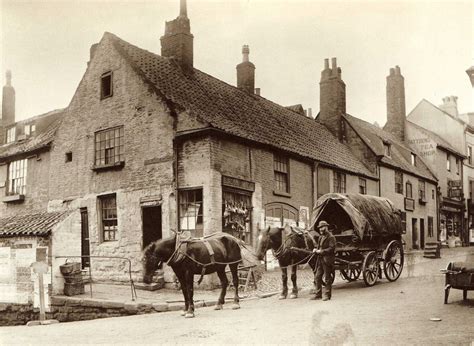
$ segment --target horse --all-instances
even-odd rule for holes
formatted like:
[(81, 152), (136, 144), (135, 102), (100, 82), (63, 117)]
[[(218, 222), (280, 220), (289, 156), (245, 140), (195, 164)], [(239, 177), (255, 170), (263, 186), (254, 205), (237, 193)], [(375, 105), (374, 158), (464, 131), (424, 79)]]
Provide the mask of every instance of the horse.
[[(282, 272), (282, 291), (278, 299), (286, 299), (288, 294), (288, 287), (287, 282), (288, 280), (287, 267), (291, 265), (291, 280), (293, 284), (292, 292), (289, 299), (294, 299), (298, 297), (297, 276), (297, 265), (300, 264), (308, 263), (313, 270), (314, 274), (316, 263), (316, 256), (311, 253), (316, 245), (316, 241), (309, 232), (296, 230), (288, 226), (273, 228), (269, 227), (260, 231), (258, 238), (256, 255), (259, 260), (263, 260), (265, 254), (270, 247), (276, 259), (277, 259)], [(296, 250), (301, 249), (301, 251)]]
[(151, 283), (155, 272), (163, 262), (171, 266), (180, 283), (186, 306), (181, 314), (187, 318), (194, 318), (194, 303), (193, 299), (194, 275), (201, 274), (200, 283), (204, 275), (217, 272), (221, 285), (221, 292), (215, 310), (222, 310), (224, 305), (227, 287), (229, 283), (225, 272), (226, 266), (229, 266), (235, 291), (232, 309), (239, 309), (238, 282), (238, 265), (242, 260), (239, 240), (225, 233), (218, 233), (202, 238), (196, 238), (180, 240), (178, 233), (171, 237), (150, 243), (143, 251), (143, 282), (147, 284)]

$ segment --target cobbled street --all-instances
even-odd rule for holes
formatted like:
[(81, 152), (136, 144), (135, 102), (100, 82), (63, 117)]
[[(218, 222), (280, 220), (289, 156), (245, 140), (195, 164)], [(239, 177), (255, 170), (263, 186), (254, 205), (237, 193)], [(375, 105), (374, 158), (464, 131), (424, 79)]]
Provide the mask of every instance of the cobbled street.
[[(62, 344), (256, 344), (356, 344), (361, 345), (374, 344), (459, 344), (470, 345), (474, 340), (474, 297), (472, 292), (468, 292), (468, 300), (462, 301), (462, 291), (451, 289), (448, 305), (443, 304), (444, 290), (444, 276), (438, 271), (451, 261), (473, 261), (474, 250), (461, 255), (451, 252), (440, 259), (424, 261), (407, 270), (404, 276), (394, 283), (383, 280), (373, 287), (366, 287), (361, 280), (353, 283), (338, 282), (334, 287), (333, 298), (330, 302), (310, 301), (307, 290), (303, 290), (298, 299), (281, 301), (275, 296), (264, 299), (249, 300), (241, 303), (241, 310), (232, 311), (228, 305), (223, 311), (215, 311), (211, 308), (196, 309), (196, 319), (185, 319), (175, 312), (67, 323), (36, 327), (5, 327), (0, 329), (0, 340), (2, 344), (58, 344), (60, 339)], [(441, 318), (438, 322), (431, 321), (430, 318)]]

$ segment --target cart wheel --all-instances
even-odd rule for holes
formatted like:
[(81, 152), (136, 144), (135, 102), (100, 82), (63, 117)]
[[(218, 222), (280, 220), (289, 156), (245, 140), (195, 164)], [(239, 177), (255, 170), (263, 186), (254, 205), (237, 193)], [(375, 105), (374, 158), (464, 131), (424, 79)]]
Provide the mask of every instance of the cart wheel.
[(362, 269), (363, 275), (363, 279), (365, 283), (367, 286), (374, 286), (378, 278), (379, 267), (378, 262), (377, 255), (375, 251), (371, 251), (366, 254), (366, 255), (364, 259)]
[[(335, 279), (335, 270), (333, 270), (330, 275), (329, 281), (330, 279), (330, 284), (332, 285)], [(326, 286), (328, 281), (327, 282), (326, 277), (323, 276), (322, 283), (323, 286)]]
[(340, 269), (341, 276), (347, 281), (350, 282), (355, 281), (359, 278), (361, 273), (361, 269), (359, 268), (354, 268), (350, 269)]
[(401, 274), (403, 268), (404, 262), (404, 254), (403, 249), (399, 241), (393, 240), (387, 246), (384, 257), (384, 262), (383, 266), (385, 277), (390, 281), (394, 281), (398, 279)]

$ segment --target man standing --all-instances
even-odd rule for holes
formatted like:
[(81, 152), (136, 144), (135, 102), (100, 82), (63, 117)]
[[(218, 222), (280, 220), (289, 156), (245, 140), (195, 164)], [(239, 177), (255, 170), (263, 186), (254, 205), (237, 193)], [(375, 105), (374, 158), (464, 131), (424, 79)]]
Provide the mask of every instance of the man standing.
[[(324, 220), (319, 222), (318, 227), (317, 227), (320, 234), (315, 251), (317, 256), (315, 269), (316, 273), (316, 294), (311, 298), (312, 300), (321, 299), (324, 301), (331, 299), (331, 290), (332, 284), (331, 276), (334, 270), (336, 240), (329, 230), (329, 224)], [(326, 282), (326, 284), (323, 288), (322, 282), (323, 274)]]

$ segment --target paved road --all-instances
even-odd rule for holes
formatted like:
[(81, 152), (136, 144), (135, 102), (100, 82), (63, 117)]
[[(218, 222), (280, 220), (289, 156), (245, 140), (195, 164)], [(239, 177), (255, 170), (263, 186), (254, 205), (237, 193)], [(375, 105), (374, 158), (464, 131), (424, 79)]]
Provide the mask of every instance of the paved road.
[[(234, 344), (238, 343), (249, 344), (378, 344), (463, 344), (468, 345), (474, 341), (474, 291), (468, 294), (468, 300), (463, 302), (461, 291), (452, 290), (449, 305), (443, 305), (444, 277), (438, 273), (451, 260), (474, 260), (472, 252), (467, 258), (445, 258), (419, 264), (413, 277), (400, 279), (392, 284), (384, 280), (369, 289), (360, 282), (339, 284), (334, 288), (333, 299), (329, 302), (309, 301), (307, 293), (294, 300), (279, 301), (274, 297), (241, 303), (241, 310), (232, 311), (228, 305), (223, 311), (214, 311), (210, 308), (197, 309), (195, 319), (185, 319), (175, 312), (67, 323), (49, 326), (29, 327), (22, 326), (0, 328), (0, 344), (88, 344), (92, 343), (123, 344)], [(430, 317), (439, 317), (443, 321), (431, 322)]]

